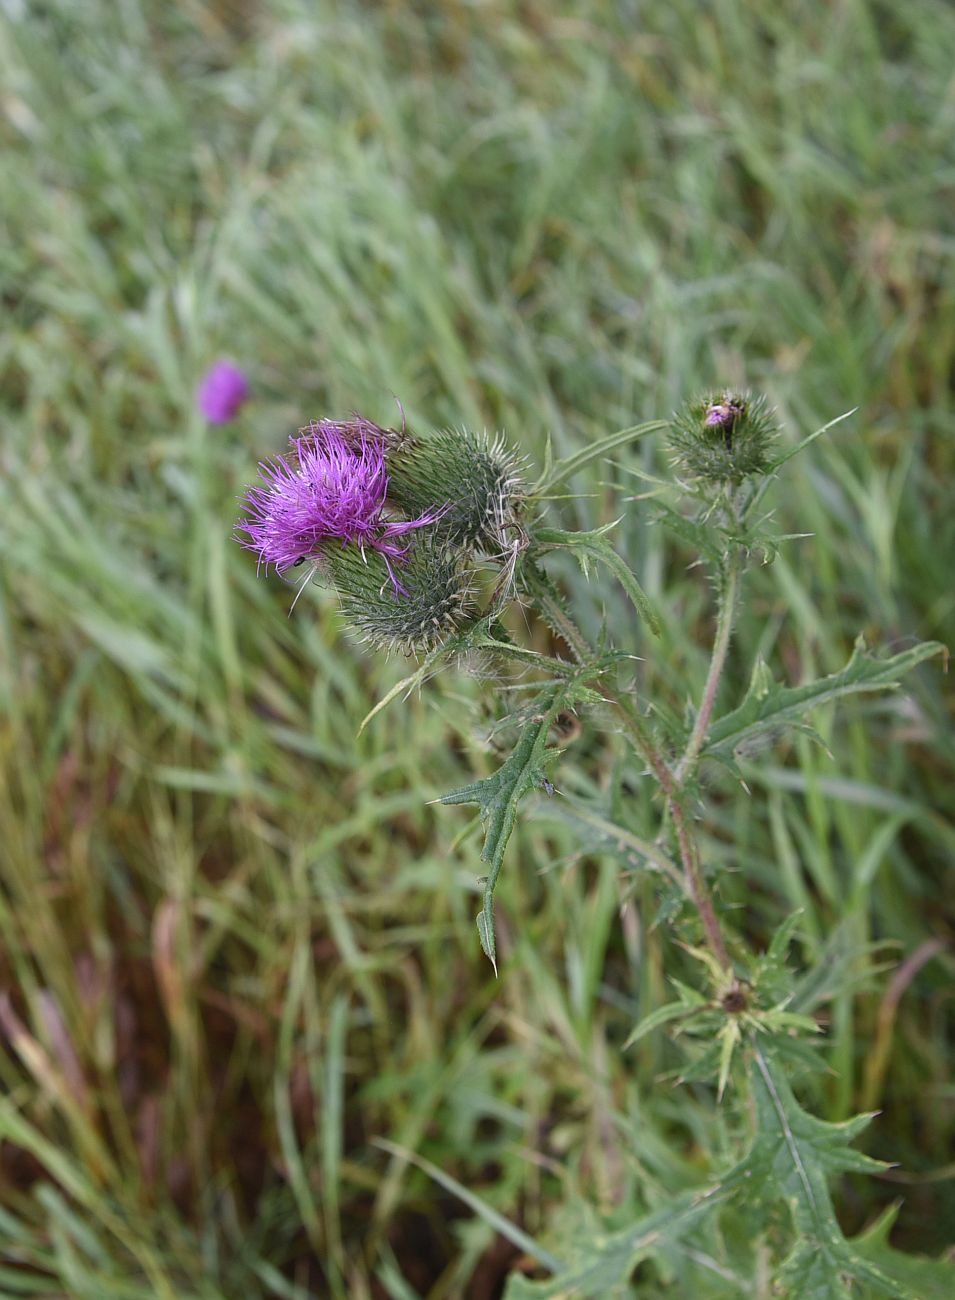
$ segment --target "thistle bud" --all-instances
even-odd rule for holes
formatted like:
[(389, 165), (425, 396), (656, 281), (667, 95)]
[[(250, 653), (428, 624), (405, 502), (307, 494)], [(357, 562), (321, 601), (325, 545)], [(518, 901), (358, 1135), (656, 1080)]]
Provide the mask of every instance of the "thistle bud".
[(406, 546), (401, 557), (400, 590), (396, 590), (388, 557), (370, 549), (363, 554), (354, 547), (329, 548), (320, 566), (337, 588), (345, 616), (361, 637), (377, 649), (408, 654), (428, 652), (460, 630), (476, 613), (470, 581), (457, 553), (434, 538), (414, 537)]
[(480, 435), (464, 430), (447, 430), (424, 436), (409, 436), (399, 454), (389, 460), (391, 499), (404, 510), (418, 514), (443, 509), (433, 531), (449, 544), (462, 546), (493, 555), (505, 550), (510, 529), (518, 523), (522, 485), (519, 460), (507, 447), (501, 436), (492, 441), (484, 434)]
[(772, 451), (777, 425), (762, 395), (724, 391), (706, 394), (685, 406), (675, 415), (671, 425), (669, 441), (678, 468), (689, 477), (717, 482), (739, 482), (747, 477), (766, 473), (772, 461)]

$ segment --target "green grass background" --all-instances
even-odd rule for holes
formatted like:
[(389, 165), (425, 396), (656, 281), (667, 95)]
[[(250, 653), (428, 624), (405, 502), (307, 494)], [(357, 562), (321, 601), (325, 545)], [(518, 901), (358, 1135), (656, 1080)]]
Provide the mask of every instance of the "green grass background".
[[(672, 945), (639, 881), (629, 928), (619, 923), (620, 865), (575, 855), (570, 832), (530, 818), (513, 843), (497, 897), (504, 967), (496, 983), (473, 932), (479, 852), (464, 815), (425, 802), (496, 761), (471, 732), (482, 711), (475, 682), (450, 673), (357, 736), (358, 720), (408, 668), (357, 651), (326, 594), (307, 592), (289, 619), (290, 592), (229, 540), (240, 487), (307, 417), (361, 412), (382, 422), (457, 423), (502, 430), (532, 458), (662, 414), (707, 384), (749, 384), (767, 391), (791, 441), (855, 405), (859, 412), (788, 468), (772, 499), (783, 530), (810, 534), (753, 577), (723, 700), (739, 695), (757, 647), (788, 681), (840, 667), (860, 630), (877, 646), (953, 638), (955, 274), (955, 14), (944, 0), (800, 2), (458, 0), (418, 3), (5, 0), (0, 7), (0, 267), (3, 301), (0, 479), (0, 934), (0, 1295), (114, 1299), (494, 1296), (518, 1252), (379, 1137), (432, 1161), (530, 1232), (546, 1234), (569, 1191), (618, 1207), (632, 1166), (665, 1183), (698, 1177), (713, 1097), (658, 1081), (678, 1060), (664, 1039), (619, 1053), (634, 1020), (664, 1000)], [(804, 908), (802, 960), (826, 953), (833, 979), (830, 1074), (818, 1086), (817, 1107), (828, 1119), (879, 1108), (866, 1149), (903, 1167), (890, 1179), (838, 1188), (840, 1213), (853, 1231), (901, 1196), (898, 1243), (933, 1253), (952, 1243), (953, 1174), (951, 792), (955, 769), (951, 681), (932, 665), (902, 694), (819, 717), (830, 752), (797, 738), (748, 764), (749, 792), (722, 786), (706, 845), (735, 874), (722, 895), (757, 942), (796, 906)], [(566, 574), (582, 615), (640, 650), (643, 693), (682, 708), (681, 680), (703, 680), (710, 621), (706, 580), (635, 502), (616, 536), (666, 623), (660, 643), (645, 640), (615, 589)], [(247, 368), (256, 394), (235, 424), (210, 429), (193, 408), (197, 377), (220, 354)], [(567, 526), (619, 515), (626, 467), (660, 468), (661, 448), (645, 444), (573, 485), (589, 497), (562, 507)], [(578, 787), (602, 782), (607, 749), (585, 735)]]

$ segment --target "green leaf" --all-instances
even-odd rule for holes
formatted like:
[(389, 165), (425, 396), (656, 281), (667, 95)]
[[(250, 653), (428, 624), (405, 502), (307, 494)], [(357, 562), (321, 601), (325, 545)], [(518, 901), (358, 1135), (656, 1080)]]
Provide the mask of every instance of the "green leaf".
[(642, 1019), (624, 1042), (621, 1050), (626, 1050), (657, 1028), (675, 1020), (685, 1019), (694, 1013), (696, 1009), (681, 1002), (674, 1002), (663, 1005)]
[[(523, 727), (539, 712), (540, 704), (538, 696), (534, 696), (525, 704), (501, 716), (486, 731), (487, 738), (490, 739)], [(604, 696), (594, 689), (581, 686), (576, 693), (575, 702), (576, 706), (603, 707), (606, 703)], [(541, 692), (542, 682), (526, 683)]]
[(546, 1281), (532, 1281), (516, 1275), (509, 1279), (504, 1300), (593, 1300), (630, 1294), (627, 1285), (638, 1263), (652, 1256), (672, 1260), (673, 1252), (699, 1255), (700, 1233), (715, 1226), (717, 1210), (722, 1231), (728, 1222), (724, 1210), (730, 1200), (753, 1207), (763, 1228), (772, 1218), (769, 1206), (784, 1201), (789, 1212), (793, 1241), (776, 1270), (773, 1293), (806, 1300), (859, 1300), (883, 1296), (899, 1300), (939, 1300), (955, 1293), (955, 1267), (946, 1262), (899, 1254), (887, 1242), (893, 1216), (886, 1217), (854, 1240), (845, 1238), (835, 1214), (829, 1187), (829, 1180), (847, 1171), (870, 1172), (884, 1167), (850, 1146), (871, 1118), (864, 1115), (836, 1125), (813, 1117), (799, 1105), (778, 1062), (757, 1046), (752, 1057), (749, 1078), (756, 1118), (754, 1135), (748, 1154), (718, 1184), (682, 1193), (625, 1229), (604, 1233), (589, 1222), (562, 1240), (563, 1261)]
[(846, 666), (837, 673), (797, 687), (786, 687), (774, 681), (762, 659), (757, 662), (746, 697), (738, 708), (714, 722), (709, 730), (701, 756), (730, 757), (741, 748), (784, 727), (803, 724), (805, 713), (820, 705), (851, 694), (896, 689), (901, 677), (928, 658), (945, 653), (945, 647), (937, 642), (921, 643), (887, 659), (879, 658), (867, 652), (864, 640), (860, 637)]
[(664, 503), (660, 503), (657, 521), (687, 544), (695, 551), (715, 564), (720, 564), (723, 554), (723, 547), (717, 543), (718, 534), (711, 528), (707, 528), (696, 520), (686, 516)]
[(899, 1204), (889, 1207), (871, 1227), (851, 1241), (857, 1254), (891, 1277), (899, 1289), (898, 1294), (905, 1297), (916, 1297), (920, 1300), (950, 1300), (955, 1293), (955, 1265), (952, 1261), (908, 1254), (894, 1249), (889, 1243), (888, 1236), (898, 1214)]
[(858, 1252), (844, 1236), (835, 1214), (828, 1184), (830, 1178), (845, 1171), (870, 1172), (884, 1166), (851, 1148), (850, 1144), (869, 1123), (871, 1116), (862, 1115), (836, 1125), (813, 1117), (799, 1105), (781, 1068), (759, 1048), (755, 1049), (749, 1078), (756, 1111), (756, 1132), (749, 1152), (725, 1182), (739, 1186), (746, 1201), (764, 1208), (767, 1202), (783, 1199), (789, 1207), (796, 1242), (781, 1265), (777, 1279), (781, 1294), (798, 1296), (803, 1300), (849, 1300), (848, 1281), (860, 1283), (866, 1296), (908, 1297), (881, 1268)]
[(767, 470), (767, 474), (771, 474), (789, 460), (798, 454), (819, 437), (854, 414), (860, 408), (856, 407), (836, 417), (803, 439), (795, 446), (784, 451), (773, 460)]
[[(606, 435), (569, 456), (558, 461), (552, 465), (545, 465), (545, 471), (530, 493), (534, 496), (543, 496), (571, 477), (588, 464), (607, 455), (613, 450), (666, 427), (669, 422), (662, 420), (654, 420)], [(548, 461), (550, 458), (550, 444), (548, 444)]]
[(485, 829), (485, 839), (481, 858), (491, 866), (485, 882), (482, 909), (477, 922), (482, 949), (496, 967), (496, 950), (493, 911), (493, 894), (502, 865), (504, 853), (515, 823), (518, 804), (523, 796), (542, 782), (546, 769), (558, 756), (559, 751), (547, 748), (546, 741), (552, 722), (562, 710), (573, 704), (585, 678), (593, 676), (596, 669), (591, 667), (572, 679), (541, 693), (537, 713), (526, 722), (513, 750), (502, 766), (491, 776), (471, 783), (442, 797), (439, 802), (448, 805), (477, 802)]
[(646, 1216), (624, 1229), (611, 1233), (594, 1232), (583, 1234), (568, 1244), (569, 1265), (550, 1279), (535, 1282), (512, 1274), (504, 1293), (504, 1300), (608, 1300), (612, 1297), (626, 1294), (624, 1288), (636, 1266), (661, 1248), (671, 1246), (689, 1233), (729, 1195), (720, 1185), (677, 1196), (663, 1208)]

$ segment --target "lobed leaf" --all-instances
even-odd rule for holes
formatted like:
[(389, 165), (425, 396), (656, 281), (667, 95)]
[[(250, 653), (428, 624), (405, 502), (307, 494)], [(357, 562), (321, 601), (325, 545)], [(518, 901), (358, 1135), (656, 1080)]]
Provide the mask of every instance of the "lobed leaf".
[(853, 694), (895, 689), (904, 675), (929, 658), (945, 652), (945, 647), (939, 642), (923, 642), (887, 659), (878, 658), (867, 651), (863, 637), (859, 637), (846, 667), (831, 675), (796, 687), (786, 687), (774, 681), (762, 659), (757, 662), (747, 694), (739, 707), (711, 724), (702, 752), (703, 757), (731, 758), (738, 750), (785, 727), (804, 726), (804, 717), (807, 712), (825, 703)]
[[(789, 1207), (796, 1242), (776, 1275), (781, 1294), (798, 1295), (803, 1300), (848, 1300), (852, 1295), (885, 1296), (900, 1300), (922, 1300), (922, 1293), (910, 1289), (904, 1279), (893, 1273), (878, 1250), (866, 1253), (845, 1237), (836, 1217), (829, 1188), (829, 1179), (845, 1171), (872, 1172), (885, 1166), (849, 1146), (872, 1118), (864, 1114), (841, 1123), (828, 1123), (812, 1116), (799, 1105), (784, 1074), (772, 1058), (759, 1048), (755, 1049), (749, 1078), (756, 1111), (756, 1131), (749, 1153), (726, 1180), (726, 1185), (737, 1184), (747, 1202), (765, 1207), (766, 1203), (783, 1199)], [(950, 1272), (955, 1294), (955, 1269)]]
[(558, 756), (559, 751), (547, 748), (546, 742), (551, 725), (562, 710), (571, 707), (585, 686), (585, 679), (594, 675), (596, 669), (592, 666), (570, 679), (541, 693), (537, 712), (526, 720), (513, 750), (502, 766), (490, 776), (471, 783), (442, 797), (439, 802), (448, 805), (477, 802), (485, 829), (485, 839), (481, 858), (491, 866), (485, 882), (482, 908), (476, 920), (482, 948), (496, 969), (496, 949), (492, 900), (507, 844), (515, 823), (518, 804), (525, 794), (542, 783), (547, 768)]
[[(651, 1256), (681, 1251), (699, 1261), (699, 1231), (717, 1226), (722, 1236), (728, 1228), (725, 1212), (733, 1202), (741, 1210), (751, 1205), (765, 1225), (772, 1205), (786, 1202), (795, 1239), (775, 1271), (773, 1293), (808, 1300), (857, 1300), (861, 1297), (890, 1297), (894, 1300), (934, 1300), (955, 1294), (955, 1266), (951, 1262), (901, 1254), (889, 1246), (888, 1235), (894, 1215), (892, 1211), (866, 1232), (851, 1240), (845, 1237), (837, 1220), (829, 1188), (830, 1179), (847, 1171), (870, 1172), (885, 1167), (850, 1146), (871, 1119), (863, 1114), (843, 1123), (830, 1123), (813, 1117), (800, 1106), (775, 1055), (755, 1047), (748, 1076), (755, 1109), (755, 1132), (747, 1155), (716, 1184), (677, 1194), (670, 1202), (622, 1230), (605, 1233), (592, 1230), (573, 1234), (565, 1245), (566, 1262), (545, 1264), (555, 1275), (540, 1282), (512, 1275), (505, 1291), (505, 1300), (587, 1300), (632, 1294), (626, 1287), (637, 1264)], [(720, 1277), (730, 1277), (725, 1267), (713, 1258), (708, 1262)], [(655, 1022), (670, 1019), (679, 1004), (671, 1004)]]
[(504, 1293), (504, 1300), (607, 1300), (611, 1297), (626, 1294), (625, 1287), (635, 1267), (658, 1249), (679, 1242), (730, 1195), (724, 1188), (716, 1186), (678, 1196), (662, 1209), (645, 1216), (627, 1228), (606, 1234), (590, 1234), (570, 1243), (568, 1252), (571, 1256), (570, 1264), (548, 1280), (532, 1281), (512, 1274)]
[(889, 1207), (871, 1227), (851, 1241), (857, 1254), (891, 1276), (898, 1287), (900, 1295), (911, 1297), (916, 1296), (921, 1300), (950, 1300), (955, 1293), (955, 1265), (949, 1259), (938, 1259), (906, 1253), (895, 1249), (889, 1243), (888, 1236), (898, 1214), (899, 1204)]

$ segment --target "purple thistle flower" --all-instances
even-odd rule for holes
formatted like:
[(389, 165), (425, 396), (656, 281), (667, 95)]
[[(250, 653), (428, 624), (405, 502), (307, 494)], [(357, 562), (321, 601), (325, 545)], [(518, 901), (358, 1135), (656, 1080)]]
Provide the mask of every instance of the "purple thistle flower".
[(259, 465), (263, 486), (251, 486), (242, 498), (247, 514), (237, 527), (237, 541), (257, 554), (259, 565), (271, 565), (280, 573), (321, 552), (323, 546), (334, 540), (378, 551), (383, 557), (396, 594), (408, 594), (393, 572), (392, 561), (399, 562), (409, 547), (393, 540), (439, 519), (442, 510), (430, 510), (411, 522), (384, 519), (388, 483), (383, 444), (368, 434), (377, 427), (359, 419), (342, 424), (327, 419), (310, 425), (304, 437), (292, 438), (293, 454)]
[(197, 391), (197, 404), (203, 415), (212, 423), (223, 424), (232, 420), (249, 395), (250, 389), (248, 381), (244, 373), (230, 362), (219, 360), (209, 369), (203, 378)]

